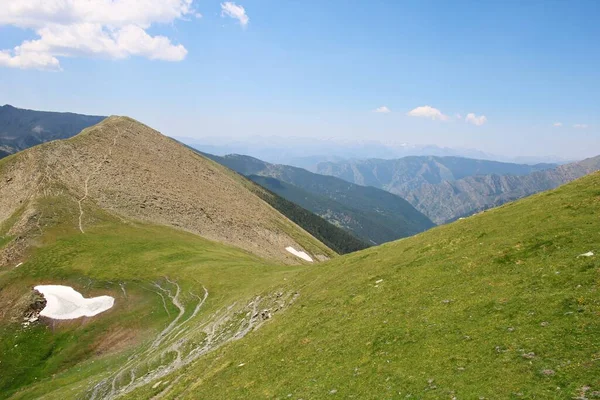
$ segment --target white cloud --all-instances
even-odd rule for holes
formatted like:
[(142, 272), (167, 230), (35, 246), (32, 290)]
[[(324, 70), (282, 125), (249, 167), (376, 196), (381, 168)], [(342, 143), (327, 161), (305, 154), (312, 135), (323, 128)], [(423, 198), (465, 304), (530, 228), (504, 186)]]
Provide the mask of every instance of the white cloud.
[(58, 59), (48, 54), (34, 53), (33, 52), (23, 53), (19, 52), (17, 47), (12, 55), (10, 51), (4, 50), (0, 51), (0, 66), (16, 68), (29, 69), (52, 70), (60, 70), (60, 64)]
[(59, 58), (66, 57), (92, 56), (119, 59), (135, 56), (139, 56), (158, 60), (179, 61), (185, 58), (187, 51), (182, 45), (172, 44), (170, 39), (164, 36), (151, 36), (145, 31), (152, 25), (158, 23), (171, 23), (188, 15), (195, 15), (191, 0), (1, 0), (3, 9), (0, 15), (0, 25), (9, 25), (33, 30), (38, 34), (38, 39), (26, 41), (10, 50), (0, 50), (0, 66), (52, 70), (60, 70)]
[(237, 19), (242, 27), (246, 27), (249, 23), (249, 19), (243, 6), (239, 6), (234, 3), (236, 2), (226, 2), (221, 4), (221, 10), (222, 8), (221, 16), (228, 16), (232, 18)]
[(573, 127), (577, 129), (586, 129), (590, 126), (586, 124), (574, 124)]
[(372, 112), (379, 113), (389, 113), (392, 111), (386, 106), (382, 106), (377, 108)]
[(557, 127), (561, 127), (564, 125), (560, 122), (556, 122), (552, 124), (554, 125), (552, 126)]
[(435, 120), (448, 121), (449, 117), (445, 115), (439, 110), (427, 105), (425, 106), (418, 107), (408, 112), (407, 115), (413, 117), (418, 117), (429, 118)]
[(463, 116), (462, 118), (462, 114), (458, 113), (456, 113), (455, 116), (457, 119), (462, 120)]
[(468, 113), (465, 119), (466, 122), (479, 126), (481, 126), (487, 122), (487, 119), (485, 115), (477, 116), (473, 113)]

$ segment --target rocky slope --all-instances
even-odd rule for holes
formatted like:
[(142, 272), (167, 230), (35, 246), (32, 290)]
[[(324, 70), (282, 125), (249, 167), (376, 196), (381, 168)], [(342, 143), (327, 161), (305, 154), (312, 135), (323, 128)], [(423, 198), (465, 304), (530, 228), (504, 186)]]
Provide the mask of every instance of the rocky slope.
[(100, 116), (92, 116), (69, 113), (47, 112), (21, 109), (8, 105), (0, 107), (0, 158), (48, 141), (69, 138), (77, 134), (82, 130), (98, 123), (106, 117)]
[(368, 160), (363, 162), (332, 164), (322, 164), (319, 169), (321, 173), (335, 175), (352, 182), (358, 181), (365, 185), (372, 184), (404, 198), (420, 211), (436, 223), (441, 224), (542, 191), (551, 189), (600, 169), (600, 156), (579, 162), (550, 168), (550, 164), (541, 164), (532, 166), (448, 157), (408, 157), (400, 160)]
[[(121, 218), (126, 222), (137, 220), (179, 228), (218, 242), (231, 244), (263, 257), (289, 263), (297, 263), (298, 259), (284, 249), (289, 246), (308, 252), (315, 258), (324, 258), (334, 255), (332, 251), (271, 207), (250, 190), (254, 184), (229, 170), (203, 157), (144, 125), (127, 117), (109, 117), (101, 123), (85, 130), (72, 139), (52, 142), (26, 150), (3, 160), (0, 166), (0, 225), (10, 225), (7, 234), (24, 244), (26, 233), (32, 231), (42, 217), (38, 202), (46, 197), (61, 196), (67, 199), (76, 216), (71, 223), (83, 233), (99, 221), (94, 210), (98, 208)], [(15, 244), (4, 249), (18, 253), (19, 245)]]

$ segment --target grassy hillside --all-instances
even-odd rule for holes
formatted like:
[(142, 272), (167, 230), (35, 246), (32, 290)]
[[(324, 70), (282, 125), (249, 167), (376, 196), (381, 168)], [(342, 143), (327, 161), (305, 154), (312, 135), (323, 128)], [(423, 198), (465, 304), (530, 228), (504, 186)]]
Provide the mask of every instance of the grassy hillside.
[[(111, 117), (70, 139), (46, 143), (0, 160), (0, 347), (0, 398), (115, 398), (187, 365), (225, 344), (238, 341), (292, 304), (298, 295), (281, 285), (306, 264), (285, 249), (286, 245), (309, 253), (317, 262), (337, 254), (261, 199), (268, 194), (251, 181), (224, 167), (193, 152), (144, 125), (127, 117)], [(38, 284), (70, 285), (88, 298), (107, 294), (115, 298), (115, 307), (94, 317), (63, 321), (43, 317), (30, 319), (43, 298), (32, 289)]]
[(9, 105), (0, 106), (0, 158), (48, 141), (69, 138), (77, 134), (82, 130), (98, 123), (106, 117), (92, 116), (69, 113), (47, 112), (22, 109), (16, 108)]
[[(300, 268), (276, 266), (239, 249), (208, 241), (195, 235), (164, 227), (137, 223), (125, 223), (99, 209), (91, 209), (97, 223), (84, 234), (67, 222), (75, 217), (69, 204), (59, 197), (48, 197), (38, 206), (49, 216), (40, 223), (44, 234), (38, 237), (38, 247), (30, 249), (26, 262), (17, 268), (0, 270), (0, 337), (0, 398), (37, 398), (48, 395), (52, 398), (90, 397), (99, 381), (106, 380), (98, 388), (97, 397), (110, 397), (112, 392), (121, 390), (130, 385), (131, 376), (146, 377), (161, 373), (160, 367), (174, 366), (201, 355), (204, 348), (212, 348), (244, 335), (246, 327), (259, 325), (261, 318), (245, 315), (254, 308), (269, 309), (274, 314), (273, 306), (280, 300), (289, 299), (291, 294), (275, 288)], [(39, 284), (62, 284), (74, 287), (86, 296), (111, 295), (116, 299), (114, 308), (93, 318), (83, 318), (71, 321), (55, 321), (44, 319), (24, 327), (22, 317), (31, 300), (32, 287)], [(173, 320), (177, 323), (169, 334), (160, 335)], [(180, 311), (172, 297), (179, 293), (178, 300), (185, 311)], [(212, 338), (207, 332), (218, 332)], [(53, 225), (51, 218), (61, 222)]]
[(598, 397), (600, 391), (600, 264), (597, 257), (578, 257), (589, 251), (600, 253), (600, 173), (561, 187), (407, 239), (338, 258), (318, 267), (302, 271), (287, 284), (301, 295), (292, 307), (249, 337), (220, 349), (165, 380), (176, 384), (163, 386), (152, 383), (132, 394), (131, 398), (145, 399), (163, 391), (164, 398), (240, 399), (245, 398), (358, 398), (363, 399), (400, 398), (515, 399), (520, 398), (561, 399)]
[(232, 155), (223, 157), (208, 155), (206, 156), (244, 175), (256, 175), (274, 178), (285, 184), (285, 190), (264, 180), (258, 183), (265, 183), (268, 189), (322, 217), (333, 224), (343, 228), (355, 236), (372, 244), (380, 244), (416, 234), (434, 226), (432, 222), (403, 199), (379, 189), (350, 184), (338, 178), (316, 174), (299, 168), (283, 165), (274, 165), (248, 156)]

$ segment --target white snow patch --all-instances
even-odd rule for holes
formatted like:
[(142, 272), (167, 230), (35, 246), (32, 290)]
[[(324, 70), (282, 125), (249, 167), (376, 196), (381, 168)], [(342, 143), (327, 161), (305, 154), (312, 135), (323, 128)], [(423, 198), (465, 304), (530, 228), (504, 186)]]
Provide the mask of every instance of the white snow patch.
[(313, 262), (313, 259), (306, 253), (302, 251), (298, 251), (292, 247), (290, 246), (291, 247), (286, 247), (286, 249), (285, 250), (294, 255), (304, 260), (309, 262)]
[(590, 257), (594, 256), (594, 253), (591, 251), (588, 252), (583, 254), (581, 254), (577, 257)]
[(80, 318), (84, 316), (91, 317), (110, 309), (114, 304), (114, 298), (110, 296), (102, 296), (91, 298), (85, 298), (78, 292), (69, 286), (55, 285), (39, 285), (34, 288), (44, 296), (47, 302), (45, 307), (39, 315), (55, 319), (63, 320)]
[(20, 267), (23, 263), (21, 262), (19, 263), (14, 267), (16, 268)]

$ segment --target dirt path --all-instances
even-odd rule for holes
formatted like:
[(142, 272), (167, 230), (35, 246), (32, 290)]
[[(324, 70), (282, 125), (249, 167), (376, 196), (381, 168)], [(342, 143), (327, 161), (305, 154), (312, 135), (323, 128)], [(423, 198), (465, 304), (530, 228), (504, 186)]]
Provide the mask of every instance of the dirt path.
[(95, 175), (99, 173), (103, 165), (112, 155), (112, 150), (116, 145), (117, 139), (121, 136), (121, 132), (119, 128), (117, 128), (117, 133), (113, 139), (112, 145), (109, 146), (108, 151), (104, 156), (102, 161), (97, 166), (86, 178), (84, 182), (84, 196), (78, 200), (79, 212), (79, 228), (81, 233), (85, 233), (83, 226), (83, 217), (84, 213), (82, 204), (87, 198), (89, 194), (89, 182), (93, 177)]

